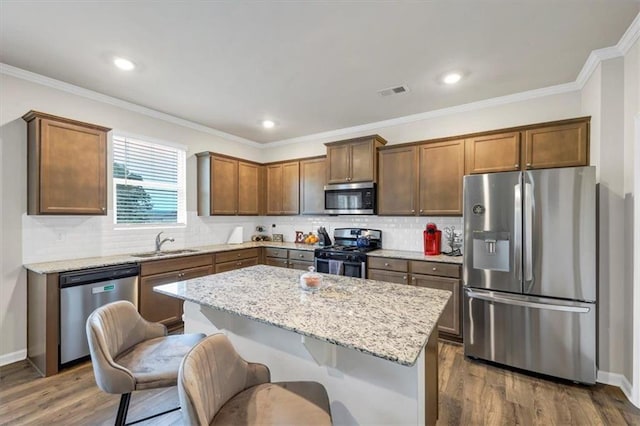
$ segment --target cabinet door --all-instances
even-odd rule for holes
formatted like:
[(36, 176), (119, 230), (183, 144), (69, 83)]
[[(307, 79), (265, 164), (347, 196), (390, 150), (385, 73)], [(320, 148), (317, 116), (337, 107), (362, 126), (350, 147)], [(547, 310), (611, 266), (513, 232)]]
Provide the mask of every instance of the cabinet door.
[(242, 162), (238, 162), (238, 201), (237, 212), (241, 215), (260, 215), (260, 165)]
[(559, 167), (584, 166), (588, 165), (588, 125), (587, 121), (582, 122), (532, 129), (525, 131), (525, 164), (527, 169), (537, 169)]
[(289, 268), (290, 268), (298, 270), (308, 271), (310, 266), (314, 266), (314, 263), (312, 262), (296, 260), (290, 260), (289, 263)]
[(289, 263), (288, 259), (284, 258), (280, 258), (266, 257), (265, 262), (266, 265), (287, 268), (289, 267)]
[(271, 165), (267, 166), (266, 175), (266, 190), (267, 194), (266, 201), (266, 215), (278, 215), (282, 214), (282, 203), (283, 195), (282, 197), (283, 179), (283, 169), (281, 164)]
[(444, 142), (432, 143), (419, 146), (419, 215), (462, 215), (462, 191), (464, 171), (464, 139)]
[(211, 206), (210, 210), (212, 215), (236, 215), (238, 210), (237, 204), (238, 196), (238, 161), (222, 157), (211, 156)]
[(373, 269), (369, 269), (367, 275), (367, 279), (403, 284), (408, 284), (408, 273), (381, 270)]
[(299, 213), (299, 196), (300, 190), (299, 167), (299, 162), (293, 162), (291, 163), (286, 163), (282, 165), (282, 210), (281, 214), (296, 215)]
[(182, 300), (154, 292), (152, 287), (164, 284), (176, 282), (181, 280), (181, 272), (173, 272), (142, 277), (140, 281), (139, 313), (147, 320), (153, 322), (159, 322), (165, 325), (170, 325), (181, 321), (182, 309)]
[[(29, 179), (39, 186), (39, 208), (36, 214), (71, 214), (106, 215), (107, 198), (106, 171), (106, 133), (100, 130), (48, 119), (40, 119), (40, 149), (39, 179), (31, 169)], [(30, 122), (30, 126), (36, 126), (38, 119)], [(33, 192), (38, 189), (30, 188)], [(29, 156), (38, 154), (30, 153)]]
[(370, 140), (359, 142), (350, 143), (351, 152), (350, 153), (350, 177), (349, 182), (370, 182), (375, 180), (375, 151), (374, 142)]
[(521, 166), (520, 161), (520, 132), (512, 132), (507, 133), (481, 136), (465, 140), (465, 152), (466, 150), (465, 166), (466, 174), (476, 174), (507, 171), (520, 170)]
[(300, 161), (300, 214), (324, 214), (324, 187), (326, 180), (326, 158), (324, 158)]
[(415, 155), (416, 151), (415, 147), (403, 147), (379, 151), (378, 201), (378, 215), (412, 215), (416, 213), (416, 183), (417, 179), (416, 168), (417, 159)]
[(452, 295), (447, 303), (439, 321), (439, 331), (445, 332), (457, 336), (461, 337), (460, 281), (456, 279), (416, 274), (411, 274), (411, 284), (423, 287), (452, 291)]
[(349, 181), (350, 175), (350, 145), (346, 144), (343, 145), (327, 146), (327, 183), (344, 183)]
[(257, 265), (258, 263), (258, 257), (255, 258), (245, 259), (220, 263), (216, 263), (215, 268), (215, 273), (227, 272), (228, 271), (240, 269), (245, 267)]

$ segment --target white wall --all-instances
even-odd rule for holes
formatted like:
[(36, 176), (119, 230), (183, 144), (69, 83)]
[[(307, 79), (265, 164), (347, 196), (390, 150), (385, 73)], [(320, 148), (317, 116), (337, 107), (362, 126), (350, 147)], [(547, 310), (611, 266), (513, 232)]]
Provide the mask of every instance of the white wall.
[(495, 105), (489, 102), (482, 102), (451, 108), (447, 111), (436, 112), (432, 114), (425, 114), (427, 118), (407, 123), (383, 126), (355, 132), (346, 133), (341, 131), (339, 136), (322, 134), (305, 138), (304, 142), (292, 144), (276, 143), (276, 147), (269, 148), (265, 153), (265, 161), (276, 161), (290, 158), (303, 157), (327, 154), (323, 143), (373, 134), (378, 134), (387, 140), (389, 145), (452, 136), (516, 126), (576, 117), (581, 114), (581, 93), (577, 90), (559, 94)]
[(0, 115), (1, 171), (2, 181), (0, 187), (2, 232), (0, 289), (0, 365), (25, 357), (26, 344), (26, 273), (22, 267), (23, 263), (149, 250), (153, 248), (153, 239), (158, 229), (133, 230), (124, 231), (114, 229), (111, 184), (108, 193), (108, 215), (104, 217), (55, 217), (26, 215), (26, 124), (20, 117), (31, 109), (102, 125), (133, 134), (187, 145), (187, 227), (166, 229), (167, 234), (176, 238), (173, 247), (191, 246), (224, 242), (235, 225), (245, 226), (245, 238), (249, 238), (255, 225), (256, 218), (201, 218), (196, 216), (196, 166), (195, 153), (209, 150), (253, 160), (260, 160), (261, 150), (253, 146), (223, 139), (218, 136), (174, 124), (114, 106), (2, 74), (0, 78)]

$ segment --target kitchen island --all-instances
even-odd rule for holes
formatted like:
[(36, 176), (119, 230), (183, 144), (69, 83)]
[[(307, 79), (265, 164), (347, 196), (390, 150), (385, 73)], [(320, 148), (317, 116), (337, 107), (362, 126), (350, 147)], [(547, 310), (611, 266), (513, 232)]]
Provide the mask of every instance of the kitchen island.
[(445, 291), (332, 275), (322, 275), (327, 287), (312, 293), (299, 288), (300, 271), (270, 266), (260, 265), (156, 287), (155, 291), (185, 300), (184, 310), (185, 332), (226, 333), (239, 353), (248, 361), (264, 363), (270, 367), (273, 381), (290, 380), (315, 380), (324, 384), (329, 393), (334, 424), (434, 424), (437, 416), (437, 321), (451, 293)]

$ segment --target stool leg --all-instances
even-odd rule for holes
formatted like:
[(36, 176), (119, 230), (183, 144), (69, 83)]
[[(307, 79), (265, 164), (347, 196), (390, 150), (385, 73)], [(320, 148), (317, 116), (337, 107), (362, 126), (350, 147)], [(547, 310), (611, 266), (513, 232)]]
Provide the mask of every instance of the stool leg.
[(130, 400), (131, 396), (131, 393), (121, 394), (121, 398), (119, 406), (115, 423), (115, 426), (124, 426), (125, 424)]

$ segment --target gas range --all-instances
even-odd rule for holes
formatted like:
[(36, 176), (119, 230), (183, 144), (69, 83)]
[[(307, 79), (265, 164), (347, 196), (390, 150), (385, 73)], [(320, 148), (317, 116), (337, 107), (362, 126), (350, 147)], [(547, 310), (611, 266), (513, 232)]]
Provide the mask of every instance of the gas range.
[(335, 241), (335, 245), (316, 249), (314, 254), (317, 259), (326, 259), (339, 261), (356, 262), (366, 262), (368, 252), (382, 248), (382, 231), (375, 229), (351, 228), (337, 228), (334, 232), (333, 236)]

